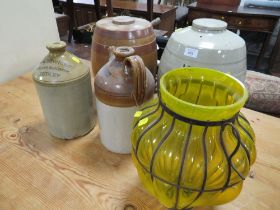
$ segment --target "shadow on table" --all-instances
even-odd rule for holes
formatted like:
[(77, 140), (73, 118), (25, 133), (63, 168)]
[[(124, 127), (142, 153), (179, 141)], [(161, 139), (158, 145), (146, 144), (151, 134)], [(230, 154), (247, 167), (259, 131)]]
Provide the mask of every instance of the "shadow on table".
[[(134, 203), (135, 203), (138, 205), (142, 203), (143, 201), (143, 205), (148, 209), (167, 210), (169, 210), (166, 208), (158, 202), (156, 198), (155, 198), (146, 190), (145, 190), (143, 186), (140, 182), (140, 179), (139, 181), (139, 185), (134, 187), (130, 189), (127, 200), (132, 202), (129, 204), (131, 205), (131, 209), (143, 209), (138, 207), (140, 206), (135, 206)], [(207, 206), (205, 207), (198, 207), (191, 209), (194, 210), (217, 210), (220, 208), (213, 206)]]

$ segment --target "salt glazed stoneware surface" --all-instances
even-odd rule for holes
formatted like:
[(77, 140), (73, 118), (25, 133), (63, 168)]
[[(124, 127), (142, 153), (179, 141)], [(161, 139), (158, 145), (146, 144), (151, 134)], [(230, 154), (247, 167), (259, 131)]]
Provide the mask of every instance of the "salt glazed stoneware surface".
[(145, 66), (141, 58), (137, 55), (133, 55), (136, 51), (130, 47), (119, 47), (117, 48), (111, 47), (112, 55), (108, 63), (103, 66), (96, 76), (94, 85), (95, 89), (97, 110), (100, 129), (100, 135), (102, 144), (109, 150), (113, 152), (125, 154), (130, 153), (131, 149), (130, 136), (132, 129), (131, 125), (135, 111), (136, 111), (138, 106), (152, 98), (155, 87), (155, 82), (152, 74)]
[(55, 42), (57, 43), (48, 44), (47, 47), (49, 53), (34, 71), (33, 74), (33, 78), (38, 93), (45, 118), (47, 122), (51, 134), (56, 137), (63, 139), (72, 139), (83, 135), (89, 132), (93, 128), (95, 123), (94, 119), (93, 98), (90, 71), (88, 67), (82, 63), (80, 59), (66, 51), (65, 52), (66, 44), (63, 42)]
[(131, 138), (132, 144), (132, 157), (140, 178), (146, 189), (153, 195), (166, 207), (172, 209), (187, 209), (199, 206), (210, 206), (224, 204), (236, 198), (241, 191), (244, 179), (248, 176), (250, 169), (256, 158), (255, 137), (253, 130), (244, 115), (239, 112), (248, 98), (248, 94), (243, 84), (231, 76), (215, 70), (191, 67), (172, 70), (162, 76), (160, 80), (160, 86), (159, 97), (141, 106), (135, 114)]
[(92, 69), (94, 76), (98, 72), (103, 65), (108, 61), (109, 55), (108, 50), (109, 46), (129, 46), (134, 48), (135, 54), (140, 56), (143, 60), (145, 65), (152, 73), (155, 76), (157, 69), (157, 56), (156, 39), (155, 34), (153, 30), (152, 24), (148, 21), (140, 18), (131, 17), (127, 16), (116, 16), (118, 17), (113, 17), (101, 19), (96, 24), (92, 40), (92, 48), (91, 53)]
[(237, 78), (241, 81), (244, 82), (246, 74), (247, 65), (246, 60), (246, 46), (244, 40), (236, 34), (230, 31), (226, 30), (227, 24), (226, 22), (220, 20), (205, 18), (193, 20), (192, 26), (181, 29), (174, 32), (169, 40), (161, 58), (161, 61), (159, 67), (159, 76), (170, 70), (175, 68), (193, 66), (211, 68), (219, 70), (230, 74)]

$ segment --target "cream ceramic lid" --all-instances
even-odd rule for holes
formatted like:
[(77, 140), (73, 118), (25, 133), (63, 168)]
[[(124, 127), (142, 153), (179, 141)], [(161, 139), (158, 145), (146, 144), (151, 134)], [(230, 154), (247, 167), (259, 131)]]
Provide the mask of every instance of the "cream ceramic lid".
[(192, 26), (198, 29), (205, 30), (216, 31), (223, 30), (227, 28), (227, 23), (223, 21), (215, 19), (205, 18), (198, 18), (200, 19), (195, 19), (192, 24)]
[(206, 18), (200, 18), (202, 19), (197, 19), (193, 21), (193, 25), (176, 31), (172, 33), (171, 37), (170, 37), (168, 46), (171, 51), (175, 53), (179, 56), (185, 57), (184, 52), (187, 48), (191, 48), (196, 49), (200, 51), (200, 54), (204, 50), (214, 50), (218, 52), (225, 51), (230, 51), (241, 48), (245, 46), (245, 41), (240, 37), (234, 33), (226, 29), (227, 23), (219, 20)]
[(73, 81), (78, 79), (84, 76), (89, 73), (89, 68), (83, 64), (81, 60), (77, 57), (70, 53), (66, 51), (66, 43), (61, 41), (59, 42), (51, 43), (46, 46), (49, 51), (49, 53), (42, 61), (33, 73), (33, 79), (39, 83), (52, 85), (65, 83)]

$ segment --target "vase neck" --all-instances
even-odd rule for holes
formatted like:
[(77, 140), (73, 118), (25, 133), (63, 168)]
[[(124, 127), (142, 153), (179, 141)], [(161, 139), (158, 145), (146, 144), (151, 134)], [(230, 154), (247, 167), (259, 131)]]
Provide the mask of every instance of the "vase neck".
[(236, 119), (238, 116), (239, 112), (232, 117), (228, 119), (219, 121), (203, 121), (195, 119), (193, 119), (183, 116), (179, 114), (178, 114), (170, 109), (162, 102), (161, 98), (159, 98), (159, 103), (160, 105), (163, 110), (164, 111), (176, 119), (183, 122), (195, 125), (202, 126), (220, 126), (224, 125), (228, 123), (233, 123)]
[(215, 122), (228, 120), (235, 116), (244, 105), (248, 97), (248, 94), (243, 84), (239, 81), (231, 76), (218, 71), (202, 68), (190, 67), (192, 68), (182, 68), (171, 71), (162, 76), (160, 83), (160, 95), (162, 103), (172, 111), (177, 114), (186, 118), (202, 121)]

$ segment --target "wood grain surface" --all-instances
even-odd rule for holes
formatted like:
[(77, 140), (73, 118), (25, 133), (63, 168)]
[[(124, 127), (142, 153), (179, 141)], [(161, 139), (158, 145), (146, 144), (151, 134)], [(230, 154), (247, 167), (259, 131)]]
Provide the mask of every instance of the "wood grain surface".
[[(49, 134), (30, 73), (0, 86), (0, 210), (25, 209), (95, 209), (109, 210), (114, 209), (165, 209), (142, 188), (129, 155), (120, 155), (109, 152), (100, 144), (98, 124), (90, 134), (78, 139), (65, 141), (54, 138)], [(250, 121), (255, 131), (257, 138), (256, 142), (258, 155), (257, 160), (249, 176), (246, 180), (240, 196), (232, 202), (222, 206), (197, 208), (194, 210), (261, 210), (265, 209), (276, 210), (280, 208), (280, 119), (265, 115), (251, 110), (243, 109), (244, 113)]]

